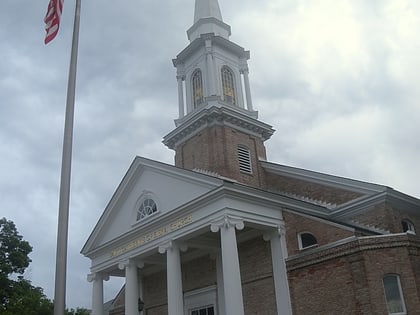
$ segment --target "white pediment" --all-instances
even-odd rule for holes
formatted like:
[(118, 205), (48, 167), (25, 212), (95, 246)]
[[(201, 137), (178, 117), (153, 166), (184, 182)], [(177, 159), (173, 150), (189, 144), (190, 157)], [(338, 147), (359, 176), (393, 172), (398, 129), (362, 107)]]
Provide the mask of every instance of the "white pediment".
[[(175, 209), (207, 193), (211, 190), (223, 184), (222, 180), (214, 177), (195, 172), (177, 168), (173, 166), (139, 157), (136, 157), (110, 201), (82, 250), (82, 254), (86, 254), (116, 239), (138, 227), (141, 225), (145, 225), (157, 219), (162, 215)], [(157, 207), (157, 212), (138, 221), (137, 213), (142, 202), (148, 198), (153, 199)]]

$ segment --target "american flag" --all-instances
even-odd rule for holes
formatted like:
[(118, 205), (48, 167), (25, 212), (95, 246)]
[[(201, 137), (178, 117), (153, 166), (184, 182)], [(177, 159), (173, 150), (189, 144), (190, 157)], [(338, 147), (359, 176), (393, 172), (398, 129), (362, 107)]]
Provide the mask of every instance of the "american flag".
[(48, 5), (47, 12), (44, 21), (46, 25), (45, 26), (46, 34), (44, 42), (47, 44), (52, 40), (54, 39), (58, 32), (59, 28), (60, 20), (62, 12), (64, 0), (50, 0), (49, 4)]

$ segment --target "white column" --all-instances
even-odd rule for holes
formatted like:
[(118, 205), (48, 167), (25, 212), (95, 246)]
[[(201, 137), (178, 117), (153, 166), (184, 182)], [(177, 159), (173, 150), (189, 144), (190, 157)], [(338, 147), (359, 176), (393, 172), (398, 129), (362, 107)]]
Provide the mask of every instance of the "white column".
[(89, 274), (87, 277), (88, 282), (92, 282), (93, 286), (92, 290), (92, 315), (103, 315), (104, 311), (103, 307), (104, 303), (103, 292), (103, 283), (104, 279), (105, 281), (109, 279), (109, 277), (108, 276), (104, 276), (98, 273), (92, 273), (94, 274)]
[(243, 75), (244, 81), (245, 92), (247, 107), (248, 110), (251, 111), (253, 110), (252, 100), (251, 95), (249, 78), (248, 74), (249, 72), (248, 68), (246, 68), (241, 71)]
[(181, 265), (180, 252), (180, 248), (176, 243), (172, 241), (164, 245), (159, 246), (159, 253), (164, 254), (166, 251), (167, 263), (167, 283), (168, 305), (168, 315), (183, 315), (184, 311), (183, 299), (182, 278)]
[(225, 313), (227, 314), (244, 315), (244, 311), (239, 261), (237, 245), (235, 228), (240, 230), (244, 228), (244, 224), (242, 220), (228, 216), (225, 217), (211, 224), (211, 232), (217, 232), (220, 230), (221, 239), (222, 261), (223, 279), (225, 299)]
[(283, 226), (275, 232), (264, 234), (264, 240), (269, 241), (270, 240), (273, 271), (273, 274), (275, 289), (277, 312), (278, 315), (291, 315), (292, 313), (289, 290), (286, 266), (282, 246), (282, 238), (284, 238), (285, 231)]
[[(144, 294), (143, 277), (143, 273), (142, 275), (141, 270), (138, 270), (138, 283), (139, 297), (144, 304)], [(139, 267), (142, 268), (144, 267), (144, 264), (143, 264)], [(143, 311), (139, 313), (141, 314), (144, 314), (144, 308)]]
[(184, 90), (183, 83), (185, 79), (185, 77), (180, 75), (177, 75), (178, 90), (178, 94), (179, 112), (179, 118), (180, 118), (184, 117), (185, 113), (184, 112)]
[(224, 315), (226, 314), (225, 309), (226, 309), (225, 302), (224, 283), (223, 278), (222, 261), (222, 257), (220, 253), (219, 253), (216, 258), (216, 263), (217, 283), (217, 289), (218, 309), (218, 314), (220, 315)]
[(213, 59), (212, 50), (212, 44), (210, 39), (205, 40), (206, 50), (206, 56), (207, 76), (207, 83), (208, 81), (207, 88), (207, 95), (205, 96), (209, 96), (216, 95), (215, 86), (215, 79)]
[(119, 269), (125, 269), (125, 275), (126, 279), (125, 284), (125, 315), (138, 315), (138, 300), (139, 296), (138, 283), (138, 274), (137, 265), (135, 261), (131, 259), (126, 261), (119, 264)]

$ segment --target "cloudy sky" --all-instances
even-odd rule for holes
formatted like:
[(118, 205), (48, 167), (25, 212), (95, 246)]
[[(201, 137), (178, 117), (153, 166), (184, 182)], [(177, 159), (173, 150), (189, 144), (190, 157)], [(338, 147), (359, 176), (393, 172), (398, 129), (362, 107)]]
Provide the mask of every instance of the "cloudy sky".
[[(258, 110), (260, 119), (274, 126), (277, 131), (266, 144), (269, 161), (386, 185), (419, 198), (420, 194), (420, 35), (420, 0), (219, 0), (224, 21), (232, 27), (231, 40), (251, 51), (250, 76), (254, 107)], [(172, 164), (174, 154), (161, 143), (162, 137), (172, 130), (177, 113), (177, 85), (171, 60), (188, 44), (186, 30), (192, 25), (194, 0), (90, 0), (82, 2), (75, 121), (69, 243), (67, 301), (70, 307), (90, 307), (91, 286), (86, 280), (90, 261), (79, 254), (80, 250), (135, 155), (143, 156)], [(44, 31), (43, 19), (49, 0), (0, 0), (0, 214), (15, 222), (19, 231), (33, 246), (32, 263), (26, 274), (33, 284), (44, 288), (47, 295), (53, 298), (57, 221), (62, 142), (71, 38), (75, 1), (66, 0), (60, 32), (57, 38), (47, 46), (43, 45)], [(114, 279), (105, 284), (106, 299), (111, 299), (123, 282)]]

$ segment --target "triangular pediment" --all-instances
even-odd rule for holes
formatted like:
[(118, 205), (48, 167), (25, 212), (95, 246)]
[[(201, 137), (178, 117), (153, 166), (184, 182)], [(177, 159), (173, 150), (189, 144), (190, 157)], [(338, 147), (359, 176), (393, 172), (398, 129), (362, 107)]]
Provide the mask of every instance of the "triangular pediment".
[[(136, 157), (127, 172), (111, 199), (94, 229), (82, 250), (82, 254), (87, 255), (92, 251), (104, 245), (117, 239), (123, 235), (142, 225), (146, 224), (157, 219), (161, 216), (205, 194), (223, 184), (223, 180), (216, 177), (192, 171), (182, 169), (166, 164), (154, 161), (140, 157)], [(138, 218), (138, 210), (145, 199), (152, 199), (156, 205), (156, 212), (141, 219)]]

